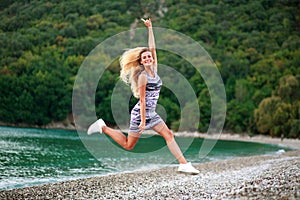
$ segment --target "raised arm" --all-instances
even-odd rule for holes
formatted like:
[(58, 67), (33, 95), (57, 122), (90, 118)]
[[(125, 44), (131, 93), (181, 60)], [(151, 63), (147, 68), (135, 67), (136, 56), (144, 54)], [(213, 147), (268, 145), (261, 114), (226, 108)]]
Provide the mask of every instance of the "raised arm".
[(154, 70), (157, 71), (157, 58), (155, 42), (154, 36), (152, 28), (152, 23), (150, 18), (146, 20), (142, 19), (141, 19), (148, 28), (148, 45), (154, 59)]

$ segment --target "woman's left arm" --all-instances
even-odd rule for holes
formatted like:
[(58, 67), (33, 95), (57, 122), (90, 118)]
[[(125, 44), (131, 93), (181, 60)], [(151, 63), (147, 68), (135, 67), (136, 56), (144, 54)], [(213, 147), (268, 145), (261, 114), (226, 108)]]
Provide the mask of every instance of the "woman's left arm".
[(140, 99), (140, 111), (141, 121), (139, 125), (140, 132), (143, 132), (145, 128), (146, 122), (146, 98), (145, 100), (146, 93), (146, 89), (147, 79), (146, 75), (142, 74), (141, 74), (138, 79), (138, 87)]
[(157, 73), (157, 58), (155, 42), (154, 35), (152, 28), (152, 23), (150, 18), (146, 20), (142, 19), (142, 20), (144, 23), (148, 28), (148, 45), (154, 59), (154, 69)]

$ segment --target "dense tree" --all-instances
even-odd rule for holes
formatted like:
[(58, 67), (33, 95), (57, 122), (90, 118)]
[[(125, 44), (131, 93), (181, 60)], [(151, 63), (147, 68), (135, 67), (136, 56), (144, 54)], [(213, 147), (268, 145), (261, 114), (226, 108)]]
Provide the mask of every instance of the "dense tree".
[(259, 107), (255, 111), (255, 119), (257, 126), (258, 131), (262, 133), (269, 133), (273, 136), (298, 137), (299, 131), (299, 105), (300, 101), (299, 88), (299, 82), (296, 77), (291, 75), (288, 75), (281, 78), (278, 86), (274, 92), (274, 94), (279, 96), (274, 96), (266, 98), (259, 104)]
[[(270, 134), (274, 136), (300, 137), (300, 105), (299, 101), (300, 67), (300, 23), (299, 2), (294, 0), (214, 1), (204, 0), (200, 1), (190, 0), (142, 1), (112, 1), (104, 0), (100, 2), (93, 0), (57, 1), (1, 1), (0, 6), (0, 111), (0, 121), (11, 123), (25, 123), (29, 125), (43, 125), (53, 121), (60, 121), (70, 115), (73, 84), (79, 68), (87, 55), (100, 43), (109, 37), (136, 26), (143, 27), (141, 23), (135, 24), (135, 20), (141, 17), (151, 17), (155, 25), (172, 29), (187, 35), (200, 43), (211, 56), (220, 71), (226, 89), (227, 101), (227, 113), (225, 127), (228, 131)], [(217, 95), (219, 91), (209, 91), (201, 76), (190, 64), (180, 57), (160, 50), (158, 54), (161, 63), (171, 66), (188, 80), (197, 96), (200, 113), (199, 131), (206, 132), (209, 126), (211, 117), (211, 95)], [(113, 62), (103, 75), (96, 91), (96, 112), (103, 115), (110, 124), (115, 124), (110, 105), (114, 86), (118, 81), (119, 66), (117, 62)], [(194, 112), (190, 103), (180, 108), (177, 97), (167, 88), (162, 90), (160, 102), (167, 114), (167, 122), (175, 131), (183, 121), (188, 122), (190, 118), (180, 119), (181, 109)], [(133, 97), (130, 101), (131, 107), (136, 101)]]

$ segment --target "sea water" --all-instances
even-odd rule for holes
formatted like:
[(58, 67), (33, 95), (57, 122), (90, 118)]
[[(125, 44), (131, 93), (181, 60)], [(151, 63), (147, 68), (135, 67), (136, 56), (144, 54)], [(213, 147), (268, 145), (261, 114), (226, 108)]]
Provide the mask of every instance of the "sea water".
[[(91, 136), (76, 131), (23, 128), (0, 127), (0, 190), (4, 190), (22, 187), (52, 183), (94, 176), (100, 176), (128, 171), (145, 170), (155, 169), (163, 167), (177, 164), (177, 162), (168, 150), (162, 137), (155, 135), (141, 137), (133, 151), (126, 151), (121, 148), (105, 135), (95, 134)], [(205, 156), (200, 156), (202, 144), (204, 140), (200, 138), (187, 138), (175, 137), (179, 145), (183, 149), (185, 157), (193, 163), (197, 163), (213, 161), (245, 156), (269, 154), (275, 154), (276, 152), (287, 151), (291, 149), (272, 145), (248, 142), (228, 141), (214, 141), (212, 150)]]

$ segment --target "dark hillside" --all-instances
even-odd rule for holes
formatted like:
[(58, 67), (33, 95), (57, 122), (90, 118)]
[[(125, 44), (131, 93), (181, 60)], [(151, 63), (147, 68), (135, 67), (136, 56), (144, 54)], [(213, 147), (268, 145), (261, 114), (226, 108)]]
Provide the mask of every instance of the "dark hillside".
[[(109, 37), (134, 27), (143, 27), (143, 23), (135, 23), (135, 20), (143, 16), (150, 16), (155, 26), (173, 29), (189, 36), (200, 43), (210, 54), (220, 71), (226, 88), (227, 100), (227, 112), (225, 129), (229, 131), (268, 134), (296, 138), (300, 136), (300, 3), (296, 0), (244, 0), (240, 1), (226, 0), (208, 0), (196, 1), (190, 0), (125, 1), (91, 0), (57, 1), (35, 0), (17, 1), (1, 1), (0, 6), (0, 106), (0, 122), (13, 124), (44, 125), (54, 121), (63, 121), (72, 112), (71, 103), (73, 84), (78, 70), (85, 57), (99, 43)], [(198, 131), (206, 132), (210, 122), (210, 100), (208, 91), (200, 75), (188, 70), (188, 63), (159, 51), (160, 59), (165, 62), (171, 62), (173, 67), (187, 76), (198, 97), (201, 114), (201, 120)], [(96, 110), (105, 113), (103, 117), (112, 125), (114, 121), (110, 109), (110, 97), (114, 84), (118, 79), (118, 64), (113, 63), (103, 76), (105, 85), (100, 85), (96, 95), (97, 99)], [(176, 130), (179, 118), (176, 113), (179, 109), (175, 98), (163, 89), (161, 102), (169, 113), (167, 123)]]

